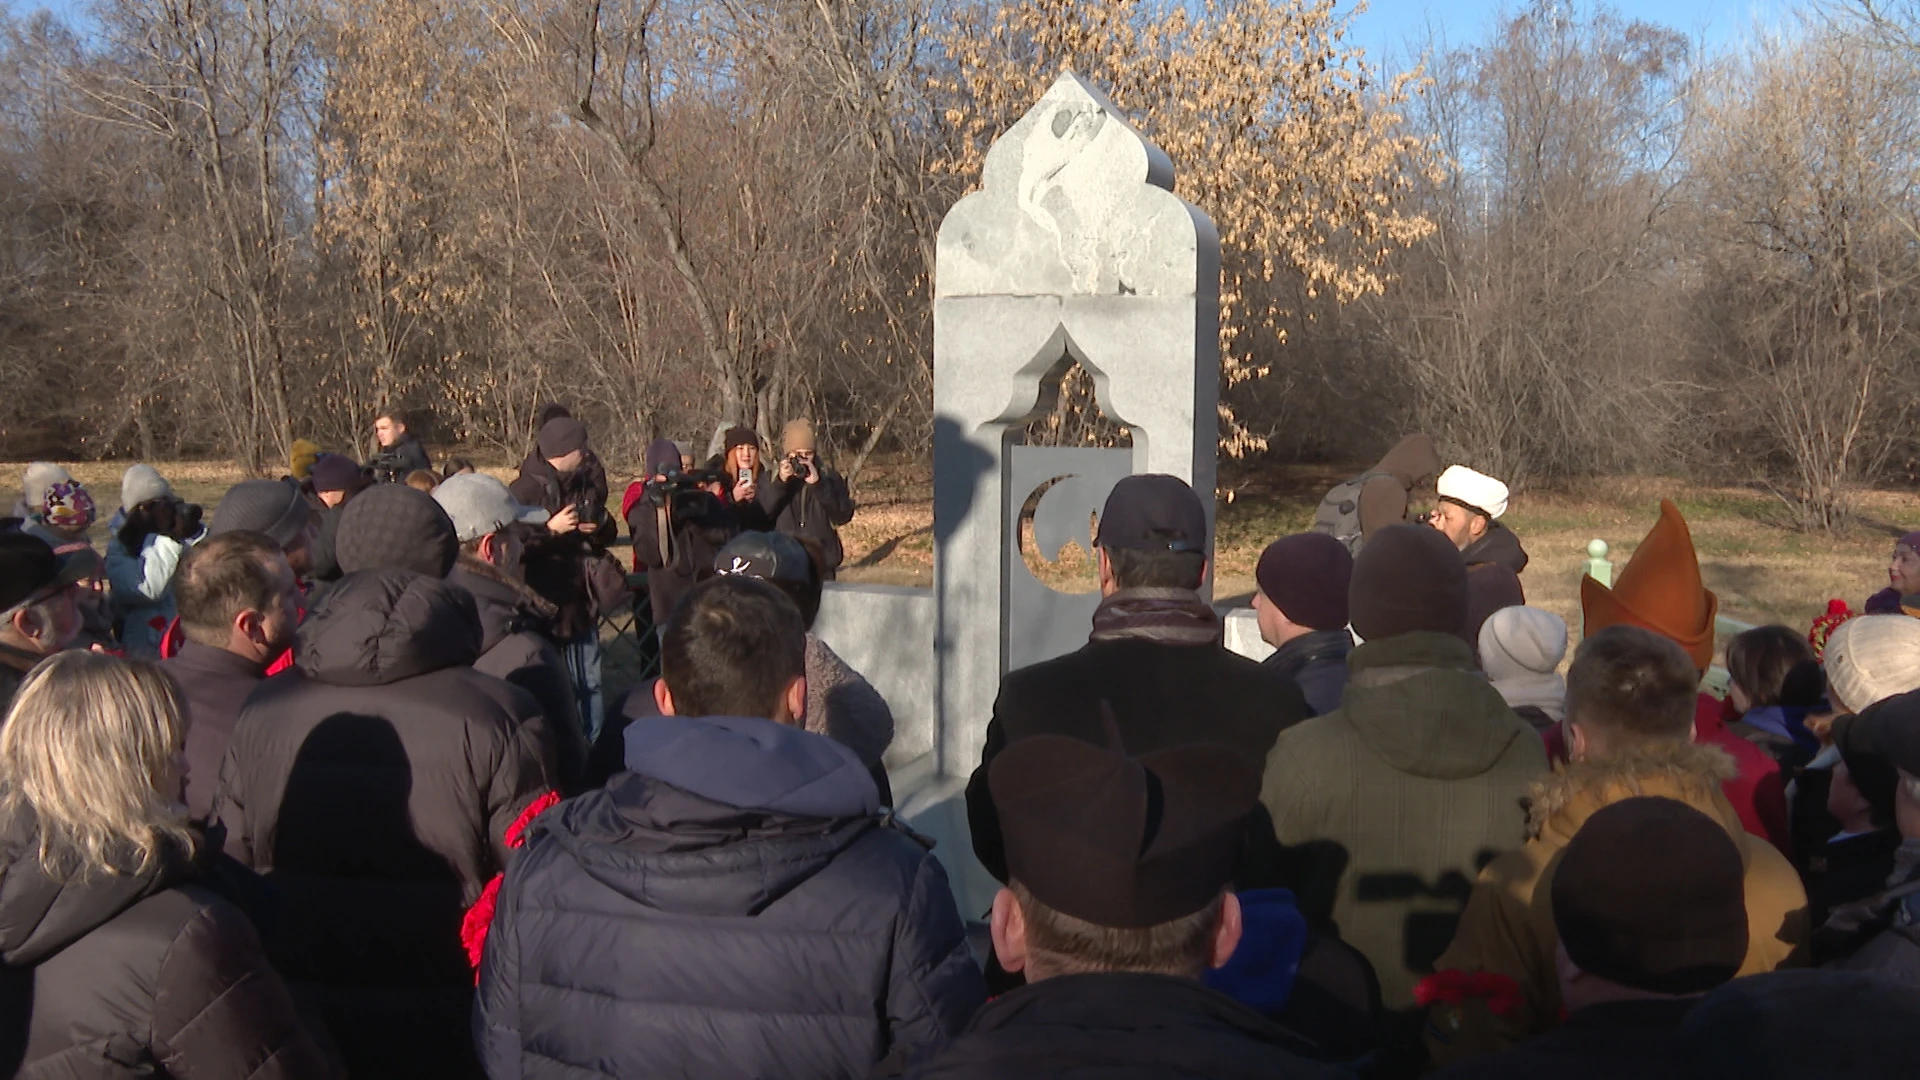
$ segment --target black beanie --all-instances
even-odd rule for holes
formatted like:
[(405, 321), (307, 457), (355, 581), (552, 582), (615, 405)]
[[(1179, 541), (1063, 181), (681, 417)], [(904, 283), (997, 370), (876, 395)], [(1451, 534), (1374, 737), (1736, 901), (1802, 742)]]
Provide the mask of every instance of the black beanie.
[(1354, 632), (1364, 641), (1374, 641), (1420, 631), (1459, 635), (1467, 620), (1468, 598), (1466, 567), (1457, 548), (1443, 533), (1424, 525), (1396, 524), (1383, 527), (1367, 540), (1355, 560), (1349, 590), (1349, 618)]
[(403, 484), (379, 484), (351, 500), (341, 513), (336, 538), (336, 558), (343, 572), (350, 573), (366, 569), (407, 569), (432, 578), (446, 578), (456, 563), (460, 548), (453, 522), (437, 501), (430, 495)]

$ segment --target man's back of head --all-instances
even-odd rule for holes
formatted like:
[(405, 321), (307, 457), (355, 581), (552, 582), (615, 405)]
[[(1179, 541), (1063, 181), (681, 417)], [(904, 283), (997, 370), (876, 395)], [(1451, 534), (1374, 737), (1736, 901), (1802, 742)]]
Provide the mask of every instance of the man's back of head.
[(280, 545), (264, 534), (237, 530), (213, 536), (191, 549), (181, 562), (174, 580), (175, 597), (183, 632), (190, 643), (226, 650), (255, 659), (265, 659), (289, 645), (294, 627), (289, 607), (295, 591), (292, 572)]
[(989, 775), (1005, 835), (1010, 886), (995, 901), (992, 926), (995, 949), (1008, 971), (1025, 971), (1030, 982), (1072, 973), (1135, 972), (1194, 978), (1230, 957), (1240, 935), (1240, 909), (1228, 890), (1248, 815), (1258, 798), (1259, 776), (1251, 764), (1227, 749), (1198, 743), (1133, 757), (1071, 737), (1039, 734), (1016, 742), (994, 760)]
[(1615, 625), (1582, 640), (1567, 676), (1566, 715), (1571, 729), (1569, 748), (1576, 758), (1617, 755), (1646, 744), (1663, 741), (1685, 742), (1691, 738), (1697, 691), (1697, 675), (1691, 659), (1672, 639), (1635, 626)]
[(1350, 579), (1348, 610), (1352, 629), (1364, 641), (1371, 642), (1418, 632), (1461, 634), (1468, 617), (1468, 584), (1466, 568), (1456, 547), (1443, 535), (1423, 525), (1394, 524), (1375, 531), (1355, 559)]
[(1120, 590), (1150, 588), (1198, 589), (1205, 579), (1209, 551), (1206, 513), (1197, 495), (1184, 481), (1170, 475), (1148, 474), (1125, 477), (1113, 488), (1100, 513), (1098, 530), (1102, 591), (1107, 594)]
[(349, 574), (365, 570), (408, 570), (434, 579), (445, 579), (456, 563), (460, 547), (453, 521), (433, 496), (403, 485), (387, 484), (371, 488), (348, 503), (341, 516), (335, 542), (336, 557), (342, 571)]
[(805, 631), (800, 612), (791, 599), (765, 582), (742, 576), (720, 576), (697, 585), (676, 608), (661, 641), (662, 676), (655, 689), (657, 703), (666, 715), (751, 717), (798, 725), (805, 715)]

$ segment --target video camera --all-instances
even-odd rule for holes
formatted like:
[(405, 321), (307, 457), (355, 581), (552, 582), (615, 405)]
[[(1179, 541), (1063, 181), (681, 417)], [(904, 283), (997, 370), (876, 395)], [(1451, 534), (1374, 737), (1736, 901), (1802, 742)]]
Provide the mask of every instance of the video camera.
[(375, 481), (382, 483), (398, 483), (403, 481), (408, 471), (397, 448), (387, 448), (374, 455), (367, 463), (366, 469)]
[(809, 479), (812, 473), (813, 467), (808, 461), (796, 454), (787, 456), (787, 461), (794, 477), (803, 481)]
[(719, 471), (704, 469), (685, 474), (677, 470), (666, 475), (665, 479), (649, 480), (643, 490), (643, 497), (650, 506), (666, 507), (672, 517), (683, 521), (703, 517), (710, 508), (707, 501), (714, 498), (707, 486), (714, 484), (727, 485), (727, 475)]

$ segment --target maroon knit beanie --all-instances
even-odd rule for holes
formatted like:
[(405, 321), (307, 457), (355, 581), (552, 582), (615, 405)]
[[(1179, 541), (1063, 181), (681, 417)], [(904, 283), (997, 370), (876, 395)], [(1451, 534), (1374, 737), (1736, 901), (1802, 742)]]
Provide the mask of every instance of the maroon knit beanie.
[(1365, 642), (1421, 631), (1459, 635), (1468, 616), (1468, 587), (1466, 567), (1457, 548), (1443, 533), (1424, 525), (1394, 524), (1379, 529), (1365, 544), (1355, 560), (1349, 588), (1349, 616), (1353, 631)]
[(1344, 544), (1324, 533), (1303, 533), (1280, 538), (1267, 547), (1258, 561), (1255, 576), (1259, 591), (1293, 623), (1316, 630), (1344, 629), (1348, 621), (1348, 592), (1354, 561)]

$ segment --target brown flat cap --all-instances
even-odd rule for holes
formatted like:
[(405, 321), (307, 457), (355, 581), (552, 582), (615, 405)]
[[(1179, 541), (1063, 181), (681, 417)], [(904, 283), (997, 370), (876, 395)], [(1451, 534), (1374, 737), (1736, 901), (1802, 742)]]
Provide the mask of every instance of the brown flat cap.
[(1731, 980), (1744, 962), (1749, 943), (1742, 856), (1725, 827), (1676, 799), (1637, 796), (1606, 806), (1588, 818), (1565, 849), (1551, 885), (1552, 912), (1567, 957), (1586, 972), (1635, 989), (1675, 995), (1704, 992)]
[(997, 756), (989, 770), (989, 784), (1002, 824), (1009, 874), (1049, 907), (1099, 926), (1127, 929), (1160, 925), (1201, 911), (1228, 887), (1240, 850), (1246, 819), (1257, 803), (1261, 776), (1257, 765), (1225, 747), (1198, 744), (1160, 750), (1133, 759), (1119, 749), (1116, 731), (1113, 750), (1067, 736), (1038, 735), (1018, 740)]

